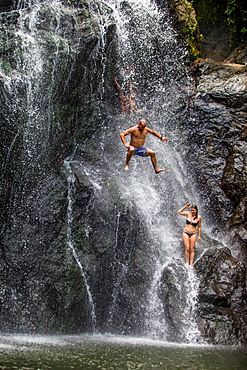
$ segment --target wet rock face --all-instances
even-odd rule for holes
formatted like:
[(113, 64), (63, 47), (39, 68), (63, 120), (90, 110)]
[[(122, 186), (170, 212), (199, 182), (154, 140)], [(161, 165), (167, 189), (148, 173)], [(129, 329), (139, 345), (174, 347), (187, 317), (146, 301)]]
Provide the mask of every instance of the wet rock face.
[(234, 239), (238, 238), (240, 242), (235, 253), (241, 251), (243, 257), (245, 254), (246, 236), (244, 236), (246, 228), (246, 192), (247, 186), (246, 143), (247, 139), (246, 130), (247, 104), (246, 79), (246, 66), (227, 63), (217, 63), (210, 60), (198, 60), (197, 73), (194, 77), (195, 81), (195, 93), (190, 102), (190, 117), (186, 126), (191, 149), (188, 153), (192, 173), (196, 175), (198, 183), (204, 188), (211, 202), (209, 210), (213, 211), (212, 216), (222, 223), (222, 228), (227, 227)]
[(244, 264), (233, 257), (229, 249), (225, 248), (208, 250), (196, 264), (195, 269), (200, 279), (200, 285), (199, 289), (197, 317), (199, 328), (203, 336), (209, 340), (212, 344), (218, 344), (245, 345), (247, 338), (247, 314), (246, 291), (246, 272)]
[(200, 284), (198, 300), (198, 326), (205, 339), (214, 344), (230, 344), (245, 345), (247, 332), (246, 313), (246, 276), (245, 267), (247, 259), (246, 251), (247, 241), (246, 207), (247, 171), (246, 160), (247, 156), (246, 149), (247, 140), (246, 129), (247, 106), (246, 79), (246, 66), (227, 63), (217, 63), (211, 60), (199, 60), (197, 66), (197, 72), (194, 76), (195, 92), (190, 104), (190, 118), (187, 122), (191, 128), (186, 126), (191, 150), (187, 152), (192, 175), (204, 190), (208, 198), (208, 214), (210, 218), (220, 225), (218, 237), (226, 233), (231, 251), (226, 248), (208, 250), (195, 265), (195, 269), (200, 278)]
[(3, 12), (10, 11), (13, 5), (13, 1), (11, 0), (2, 0), (0, 6), (0, 13)]
[(233, 225), (244, 224), (247, 217), (247, 155), (247, 142), (245, 141), (239, 140), (233, 147), (229, 154), (227, 158), (226, 164), (223, 173), (221, 183), (221, 189), (225, 192), (226, 196), (230, 199), (234, 205), (234, 211), (231, 217), (230, 223)]
[[(0, 88), (1, 94), (1, 135), (3, 139), (1, 150), (2, 181), (1, 186), (1, 238), (0, 283), (1, 331), (8, 331), (38, 332), (82, 331), (91, 327), (91, 320), (87, 310), (88, 303), (85, 283), (74, 261), (67, 248), (67, 226), (68, 190), (66, 177), (63, 170), (63, 160), (69, 155), (76, 136), (82, 140), (86, 137), (90, 137), (97, 127), (94, 123), (99, 111), (99, 97), (102, 69), (101, 52), (108, 52), (101, 49), (101, 35), (97, 21), (91, 15), (88, 2), (80, 2), (80, 6), (76, 11), (70, 6), (63, 6), (59, 2), (59, 8), (54, 9), (49, 1), (43, 2), (32, 9), (1, 13), (0, 39), (3, 46), (0, 51), (1, 71)], [(92, 193), (91, 186), (78, 187), (76, 202), (81, 208), (86, 208)], [(108, 22), (105, 28), (106, 46), (111, 42), (114, 34), (109, 8), (102, 6), (101, 10)], [(80, 248), (88, 248), (83, 244)]]
[(159, 283), (158, 295), (162, 303), (163, 311), (162, 313), (167, 327), (166, 340), (171, 341), (186, 342), (187, 340), (188, 331), (191, 321), (187, 309), (190, 305), (186, 299), (191, 292), (189, 292), (193, 287), (193, 282), (191, 285), (191, 280), (188, 284), (188, 272), (187, 267), (173, 263), (172, 263), (165, 267)]

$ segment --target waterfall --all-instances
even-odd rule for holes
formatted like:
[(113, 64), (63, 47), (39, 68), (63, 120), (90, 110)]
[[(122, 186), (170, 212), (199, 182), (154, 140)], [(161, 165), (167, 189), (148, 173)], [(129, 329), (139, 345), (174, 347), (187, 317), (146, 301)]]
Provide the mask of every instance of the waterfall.
[[(122, 173), (120, 174), (119, 164), (115, 163), (119, 171), (115, 177), (126, 202), (131, 202), (148, 231), (152, 243), (149, 248), (147, 257), (141, 256), (141, 246), (137, 246), (139, 259), (149, 260), (149, 268), (152, 272), (152, 280), (147, 292), (144, 331), (146, 336), (168, 340), (181, 340), (189, 342), (196, 342), (200, 340), (200, 334), (196, 327), (195, 318), (196, 299), (198, 282), (194, 271), (189, 271), (184, 264), (183, 248), (181, 241), (182, 226), (177, 211), (184, 204), (190, 200), (200, 205), (200, 200), (187, 173), (185, 163), (177, 149), (184, 137), (177, 125), (177, 120), (181, 120), (186, 113), (186, 98), (191, 90), (189, 78), (182, 64), (186, 52), (177, 45), (175, 33), (169, 21), (168, 11), (159, 12), (155, 2), (146, 0), (130, 1), (110, 1), (103, 1), (112, 8), (117, 27), (119, 48), (119, 75), (125, 66), (131, 66), (133, 73), (134, 87), (137, 93), (138, 104), (142, 109), (142, 113), (135, 116), (116, 117), (119, 132), (137, 123), (140, 118), (146, 119), (149, 127), (161, 134), (170, 138), (168, 143), (161, 143), (151, 137), (147, 139), (150, 145), (156, 152), (159, 168), (165, 167), (166, 171), (158, 175), (154, 174), (150, 159), (131, 158), (129, 174), (123, 172), (125, 157), (123, 149), (121, 159)], [(177, 300), (178, 308), (174, 315), (179, 322), (179, 326), (175, 327), (177, 334), (172, 333), (172, 328), (160, 297), (160, 291), (164, 282), (163, 277), (164, 271), (169, 271), (169, 275), (174, 283), (173, 293), (177, 292), (179, 296)], [(125, 265), (117, 280), (114, 290), (116, 295), (120, 285), (120, 281), (128, 271), (127, 265)], [(111, 311), (111, 321), (112, 317), (113, 304)]]
[[(14, 326), (15, 317), (20, 317), (21, 327), (25, 329), (33, 312), (37, 325), (43, 320), (42, 330), (74, 330), (84, 327), (85, 316), (80, 316), (84, 295), (79, 298), (80, 308), (72, 306), (77, 293), (64, 274), (54, 268), (58, 264), (69, 263), (68, 251), (73, 257), (85, 287), (93, 331), (101, 329), (112, 333), (137, 335), (173, 341), (197, 342), (200, 338), (195, 321), (196, 298), (198, 283), (195, 272), (187, 270), (184, 264), (184, 253), (181, 238), (183, 221), (176, 211), (188, 202), (203, 204), (187, 168), (180, 145), (186, 138), (179, 123), (186, 119), (188, 97), (193, 89), (193, 85), (183, 64), (187, 54), (178, 41), (166, 8), (160, 11), (153, 0), (91, 0), (74, 8), (71, 1), (15, 1), (19, 14), (15, 37), (15, 58), (9, 69), (1, 67), (1, 87), (4, 92), (4, 102), (8, 108), (4, 113), (9, 143), (3, 167), (10, 179), (6, 181), (8, 204), (6, 213), (8, 217), (3, 250), (6, 256), (9, 275), (6, 279), (5, 299), (12, 304), (9, 292), (21, 291), (16, 295), (27, 309), (24, 315), (21, 304), (15, 304), (8, 330), (19, 330), (18, 321)], [(156, 176), (149, 158), (131, 158), (129, 173), (124, 168), (126, 151), (119, 138), (119, 133), (138, 122), (141, 118), (146, 119), (150, 128), (169, 138), (168, 144), (149, 136), (146, 144), (155, 151), (159, 167), (167, 169)], [(113, 78), (122, 75), (127, 65), (131, 68), (134, 89), (139, 113), (123, 115), (119, 109)], [(23, 273), (22, 281), (15, 286), (15, 278), (19, 271)], [(8, 322), (8, 309), (4, 310), (2, 322)], [(67, 285), (71, 296), (63, 301)], [(64, 313), (69, 305), (71, 311)]]
[(76, 246), (73, 238), (73, 234), (72, 230), (73, 226), (73, 210), (74, 196), (75, 176), (71, 168), (71, 164), (73, 160), (73, 157), (67, 159), (64, 161), (65, 173), (67, 178), (68, 190), (68, 197), (67, 220), (67, 244), (77, 264), (83, 278), (86, 288), (89, 304), (92, 323), (92, 331), (95, 332), (96, 326), (96, 319), (94, 303), (90, 288), (83, 263), (80, 258), (76, 250)]

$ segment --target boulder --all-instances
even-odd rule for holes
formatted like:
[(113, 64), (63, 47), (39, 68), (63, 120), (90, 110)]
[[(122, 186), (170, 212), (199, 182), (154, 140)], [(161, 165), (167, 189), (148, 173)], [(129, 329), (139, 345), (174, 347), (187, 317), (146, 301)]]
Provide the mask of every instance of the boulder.
[(246, 290), (246, 272), (245, 265), (240, 261), (233, 257), (229, 249), (225, 247), (221, 248), (208, 249), (195, 265), (196, 272), (200, 279), (198, 298), (197, 316), (198, 326), (204, 338), (211, 343), (215, 344), (236, 345), (245, 345), (247, 338), (247, 313)]
[[(190, 146), (188, 152), (189, 166), (197, 178), (197, 182), (203, 187), (210, 200), (211, 205), (208, 211), (211, 218), (221, 225), (223, 233), (227, 230), (230, 245), (234, 246), (235, 254), (246, 263), (246, 243), (245, 232), (247, 228), (246, 219), (246, 189), (247, 185), (246, 178), (246, 126), (247, 94), (246, 87), (247, 81), (246, 72), (247, 68), (244, 64), (219, 63), (209, 59), (198, 59), (195, 64), (198, 68), (194, 69), (195, 90), (190, 102), (189, 111), (189, 117), (185, 124)], [(238, 241), (236, 246), (236, 235)]]

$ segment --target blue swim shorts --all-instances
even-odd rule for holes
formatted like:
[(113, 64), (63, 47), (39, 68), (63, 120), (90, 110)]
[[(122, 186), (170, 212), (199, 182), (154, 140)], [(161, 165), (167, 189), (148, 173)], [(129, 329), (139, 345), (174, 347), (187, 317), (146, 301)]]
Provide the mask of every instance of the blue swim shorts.
[(135, 146), (135, 150), (134, 155), (139, 155), (137, 156), (145, 157), (145, 155), (148, 149), (147, 147), (143, 146), (144, 147), (136, 148)]

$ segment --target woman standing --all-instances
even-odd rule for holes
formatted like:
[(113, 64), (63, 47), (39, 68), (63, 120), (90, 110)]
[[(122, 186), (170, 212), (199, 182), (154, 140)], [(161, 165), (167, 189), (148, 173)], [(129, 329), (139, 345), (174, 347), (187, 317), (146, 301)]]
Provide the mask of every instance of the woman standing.
[[(186, 223), (185, 227), (182, 234), (182, 238), (185, 246), (185, 256), (186, 262), (191, 268), (193, 267), (194, 257), (194, 250), (196, 242), (197, 234), (197, 229), (198, 231), (198, 241), (202, 240), (201, 239), (201, 234), (202, 220), (201, 216), (198, 216), (198, 208), (196, 205), (192, 205), (189, 203), (182, 208), (177, 212), (180, 213), (178, 214), (187, 216)], [(190, 211), (185, 211), (185, 209), (190, 207)]]

